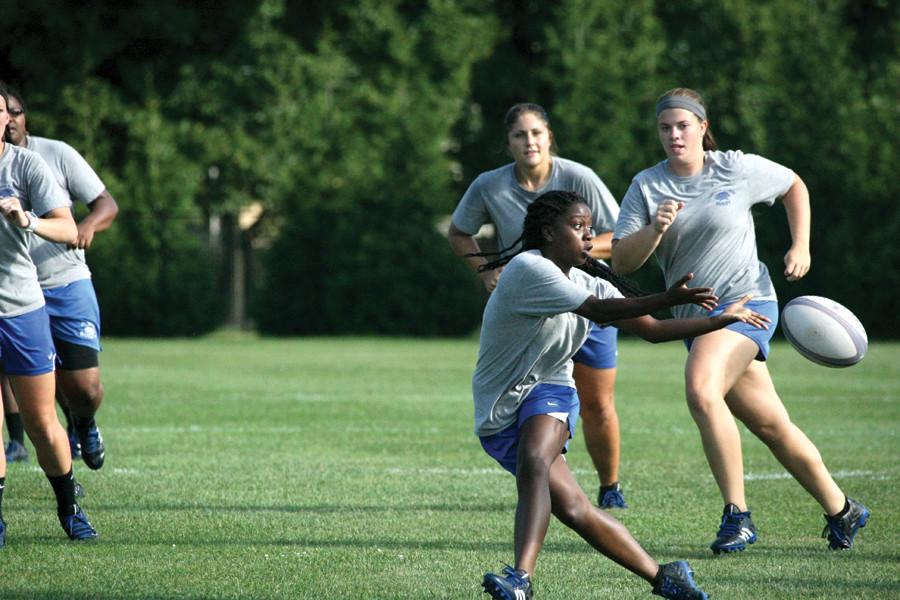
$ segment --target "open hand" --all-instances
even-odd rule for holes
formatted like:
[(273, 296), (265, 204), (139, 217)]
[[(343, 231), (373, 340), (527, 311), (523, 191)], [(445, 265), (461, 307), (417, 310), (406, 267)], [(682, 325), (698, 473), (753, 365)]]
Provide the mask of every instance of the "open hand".
[(718, 304), (718, 298), (713, 292), (712, 288), (707, 287), (689, 288), (685, 284), (693, 278), (693, 273), (688, 273), (681, 278), (666, 291), (666, 295), (669, 297), (672, 306), (682, 304), (696, 304), (709, 311), (715, 309)]
[(768, 325), (772, 322), (769, 318), (746, 307), (746, 303), (753, 297), (750, 295), (746, 295), (738, 301), (730, 305), (722, 312), (722, 316), (728, 319), (732, 322), (740, 321), (761, 329), (768, 329)]

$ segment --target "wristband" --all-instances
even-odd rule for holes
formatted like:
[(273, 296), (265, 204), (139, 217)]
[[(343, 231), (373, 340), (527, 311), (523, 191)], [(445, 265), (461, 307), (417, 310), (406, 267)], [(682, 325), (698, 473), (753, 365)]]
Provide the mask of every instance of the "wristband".
[(38, 216), (32, 211), (28, 211), (25, 213), (28, 219), (28, 223), (24, 229), (27, 232), (34, 232), (37, 226)]

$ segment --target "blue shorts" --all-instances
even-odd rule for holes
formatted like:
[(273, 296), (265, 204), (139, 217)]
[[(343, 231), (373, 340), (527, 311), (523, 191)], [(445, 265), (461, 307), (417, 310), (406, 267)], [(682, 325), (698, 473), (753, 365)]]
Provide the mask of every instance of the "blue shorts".
[[(529, 394), (518, 409), (517, 422), (505, 429), (493, 435), (480, 437), (481, 444), (487, 453), (505, 469), (514, 475), (516, 474), (517, 458), (520, 429), (528, 418), (537, 415), (556, 413), (568, 413), (567, 421), (569, 432), (569, 439), (573, 439), (576, 424), (579, 415), (580, 403), (575, 388), (553, 384), (539, 384)], [(568, 441), (561, 452), (567, 453)]]
[(617, 338), (618, 328), (611, 326), (600, 326), (594, 323), (586, 341), (573, 357), (573, 361), (595, 369), (605, 369), (616, 368), (617, 362)]
[(90, 279), (84, 279), (59, 287), (43, 290), (47, 311), (50, 317), (52, 337), (77, 345), (90, 347), (99, 353), (100, 349), (100, 313), (96, 295)]
[(0, 319), (0, 370), (7, 375), (16, 375), (33, 376), (54, 372), (55, 351), (50, 331), (49, 320), (45, 307), (41, 308), (18, 316)]
[[(759, 350), (755, 358), (759, 361), (765, 361), (770, 351), (770, 342), (778, 324), (779, 313), (777, 301), (766, 300), (762, 301), (751, 301), (745, 306), (771, 319), (768, 329), (760, 329), (748, 324), (739, 321), (726, 326), (725, 329), (737, 332), (749, 338), (757, 345)], [(708, 316), (715, 316), (722, 313), (728, 305), (720, 305), (713, 311)], [(689, 351), (694, 338), (686, 338), (684, 342)]]

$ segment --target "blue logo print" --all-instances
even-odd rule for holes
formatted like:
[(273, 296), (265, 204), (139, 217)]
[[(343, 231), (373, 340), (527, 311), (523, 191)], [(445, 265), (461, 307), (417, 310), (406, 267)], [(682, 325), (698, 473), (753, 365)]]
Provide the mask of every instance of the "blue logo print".
[(715, 194), (714, 198), (716, 206), (724, 206), (730, 204), (733, 192), (729, 190), (724, 190)]

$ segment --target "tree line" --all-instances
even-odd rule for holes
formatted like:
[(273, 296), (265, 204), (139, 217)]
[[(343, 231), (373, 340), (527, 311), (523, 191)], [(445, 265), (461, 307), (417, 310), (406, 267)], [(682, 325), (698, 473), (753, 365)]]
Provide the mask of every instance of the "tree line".
[[(5, 16), (0, 77), (23, 91), (31, 134), (63, 139), (81, 151), (104, 180), (123, 210), (113, 228), (99, 236), (89, 255), (108, 335), (185, 335), (205, 333), (228, 321), (253, 324), (262, 332), (279, 335), (353, 333), (462, 336), (477, 328), (484, 299), (474, 275), (449, 251), (441, 225), (475, 175), (511, 160), (504, 152), (503, 113), (515, 102), (534, 101), (548, 108), (561, 155), (592, 166), (619, 199), (635, 173), (664, 158), (655, 133), (653, 107), (659, 93), (680, 85), (703, 92), (719, 147), (758, 153), (793, 168), (810, 187), (813, 208), (813, 271), (798, 285), (774, 277), (782, 300), (804, 294), (826, 295), (852, 308), (874, 336), (898, 337), (900, 326), (892, 314), (898, 279), (900, 221), (892, 207), (898, 191), (893, 169), (900, 156), (900, 4), (886, 0), (687, 0), (677, 3), (654, 0), (475, 1), (469, 0), (314, 2), (295, 0), (209, 3), (162, 0), (151, 3), (73, 3), (66, 12), (51, 3), (31, 2)], [(789, 236), (784, 212), (776, 207), (756, 214), (759, 251), (773, 273), (779, 273)], [(649, 290), (661, 285), (655, 264), (646, 265), (635, 277)]]

